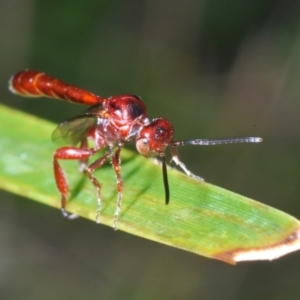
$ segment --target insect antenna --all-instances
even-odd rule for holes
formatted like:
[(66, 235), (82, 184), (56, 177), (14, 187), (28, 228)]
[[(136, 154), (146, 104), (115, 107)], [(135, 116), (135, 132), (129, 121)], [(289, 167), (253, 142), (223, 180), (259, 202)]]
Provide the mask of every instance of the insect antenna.
[(200, 177), (195, 175), (190, 171), (189, 171), (185, 165), (179, 158), (177, 150), (177, 147), (187, 145), (217, 145), (224, 144), (245, 143), (257, 143), (262, 142), (262, 138), (258, 137), (237, 137), (237, 138), (215, 139), (197, 139), (191, 140), (177, 141), (173, 141), (170, 143), (172, 154), (172, 161), (173, 161), (189, 176), (199, 180), (203, 180), (204, 179)]
[(163, 178), (165, 193), (165, 200), (166, 206), (169, 202), (170, 194), (169, 188), (168, 177), (167, 172), (166, 159), (164, 154), (161, 154), (162, 162), (162, 170)]
[(237, 138), (217, 139), (197, 139), (191, 140), (177, 141), (173, 141), (171, 144), (172, 147), (177, 147), (187, 145), (216, 145), (225, 144), (244, 143), (257, 143), (262, 142), (263, 139), (259, 137), (237, 137)]

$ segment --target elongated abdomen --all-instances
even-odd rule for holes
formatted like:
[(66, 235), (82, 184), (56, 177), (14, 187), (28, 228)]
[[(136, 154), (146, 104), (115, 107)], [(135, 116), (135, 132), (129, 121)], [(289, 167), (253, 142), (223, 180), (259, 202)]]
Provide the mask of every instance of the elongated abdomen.
[(80, 104), (89, 105), (100, 104), (106, 100), (106, 99), (93, 94), (89, 92), (79, 88), (75, 86), (70, 85), (39, 71), (31, 70), (25, 70), (16, 74), (10, 79), (9, 83), (9, 87), (12, 92), (19, 95), (27, 97), (46, 97), (55, 98), (71, 102)]

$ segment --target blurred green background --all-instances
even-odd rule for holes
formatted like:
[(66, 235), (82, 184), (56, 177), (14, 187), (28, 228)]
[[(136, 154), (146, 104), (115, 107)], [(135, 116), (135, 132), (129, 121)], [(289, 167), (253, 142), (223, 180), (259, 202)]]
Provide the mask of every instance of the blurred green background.
[[(258, 145), (234, 145), (210, 147), (185, 147), (180, 150), (181, 158), (193, 172), (202, 176), (209, 182), (265, 203), (300, 218), (299, 183), (300, 177), (299, 140), (300, 88), (300, 2), (273, 0), (215, 0), (161, 1), (155, 0), (109, 1), (57, 0), (51, 1), (5, 0), (0, 3), (0, 83), (1, 102), (58, 123), (84, 111), (83, 107), (49, 99), (26, 99), (9, 94), (6, 83), (12, 74), (26, 68), (37, 69), (103, 96), (130, 93), (142, 96), (147, 106), (150, 117), (165, 117), (172, 121), (175, 128), (175, 139), (231, 137), (236, 136), (262, 136), (265, 143)], [(141, 239), (83, 219), (68, 221), (56, 210), (1, 191), (0, 198), (0, 299), (228, 299), (300, 299), (300, 253), (293, 253), (276, 261), (244, 263), (233, 266)]]

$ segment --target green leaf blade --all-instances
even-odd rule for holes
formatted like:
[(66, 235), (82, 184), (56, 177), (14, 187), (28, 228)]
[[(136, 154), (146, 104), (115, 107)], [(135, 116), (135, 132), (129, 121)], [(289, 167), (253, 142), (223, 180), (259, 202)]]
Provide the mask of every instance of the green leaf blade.
[[(245, 260), (273, 259), (300, 248), (299, 236), (300, 224), (295, 218), (268, 206), (207, 183), (195, 180), (173, 169), (168, 170), (171, 198), (169, 205), (165, 206), (161, 168), (134, 152), (123, 149), (121, 154), (124, 189), (122, 208), (118, 223), (118, 229), (136, 235), (198, 254), (232, 263)], [(0, 188), (50, 206), (60, 208), (60, 197), (55, 185), (53, 174), (52, 157), (55, 147), (50, 138), (52, 132), (56, 126), (48, 122), (1, 105), (0, 112), (3, 125), (0, 130), (0, 144), (2, 155), (0, 162)], [(77, 162), (65, 161), (61, 163), (66, 172), (71, 191), (67, 210), (89, 219), (95, 220), (97, 205), (95, 190), (84, 174), (79, 174)], [(112, 227), (117, 197), (115, 174), (109, 163), (94, 173), (102, 185), (103, 202), (99, 222)]]

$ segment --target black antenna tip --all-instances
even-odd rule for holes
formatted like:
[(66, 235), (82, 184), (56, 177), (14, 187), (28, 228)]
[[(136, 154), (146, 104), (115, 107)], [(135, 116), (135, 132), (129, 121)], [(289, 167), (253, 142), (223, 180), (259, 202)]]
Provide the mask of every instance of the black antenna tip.
[(161, 155), (162, 161), (162, 168), (163, 178), (165, 193), (165, 204), (168, 205), (170, 196), (169, 186), (168, 181), (167, 171), (166, 160), (164, 155)]

